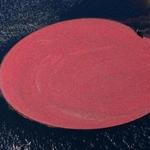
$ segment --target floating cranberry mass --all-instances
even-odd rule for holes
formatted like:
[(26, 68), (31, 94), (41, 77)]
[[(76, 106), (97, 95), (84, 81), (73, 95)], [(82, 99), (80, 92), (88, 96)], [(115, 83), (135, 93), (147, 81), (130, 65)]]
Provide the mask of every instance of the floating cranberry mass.
[(61, 22), (46, 27), (37, 31), (26, 37), (13, 47), (3, 60), (0, 70), (0, 82), (1, 90), (8, 103), (19, 113), (28, 118), (46, 125), (50, 126), (75, 129), (93, 129), (110, 127), (130, 122), (143, 116), (150, 112), (150, 44), (149, 39), (143, 38), (139, 36), (129, 27), (117, 22), (103, 19), (76, 19), (74, 20)]

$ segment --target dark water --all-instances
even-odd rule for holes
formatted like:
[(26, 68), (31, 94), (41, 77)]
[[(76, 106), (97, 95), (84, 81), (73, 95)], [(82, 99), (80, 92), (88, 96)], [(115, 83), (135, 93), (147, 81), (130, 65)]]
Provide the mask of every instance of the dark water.
[[(150, 146), (150, 118), (148, 115), (134, 122), (121, 126), (108, 129), (103, 129), (92, 131), (78, 131), (59, 129), (52, 129), (30, 121), (21, 117), (10, 108), (2, 97), (0, 99), (0, 150), (114, 150), (148, 150)], [(150, 36), (150, 14), (149, 10), (140, 9), (144, 7), (134, 5), (131, 0), (92, 0), (0, 0), (0, 60), (2, 60), (5, 55), (13, 45), (26, 35), (38, 29), (50, 24), (60, 21), (68, 19), (86, 17), (99, 17), (115, 19), (128, 24), (135, 29), (139, 29), (145, 35)]]

